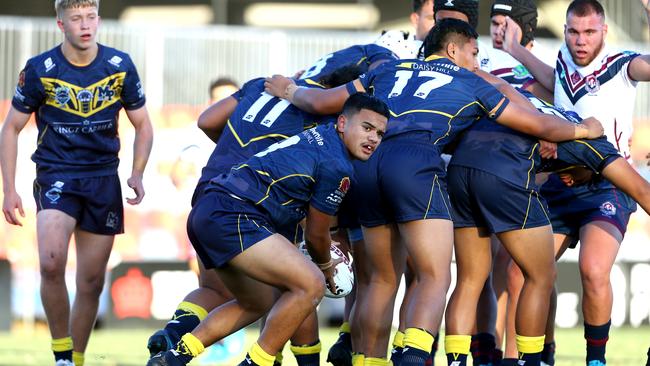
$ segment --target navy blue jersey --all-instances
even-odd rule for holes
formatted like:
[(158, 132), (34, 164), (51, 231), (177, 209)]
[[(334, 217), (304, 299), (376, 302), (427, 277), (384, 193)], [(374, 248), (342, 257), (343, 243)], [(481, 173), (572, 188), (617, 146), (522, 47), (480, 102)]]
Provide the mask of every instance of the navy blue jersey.
[(276, 227), (292, 227), (305, 217), (309, 204), (328, 215), (335, 215), (350, 185), (350, 178), (353, 173), (351, 159), (333, 124), (313, 128), (275, 144), (255, 155), (246, 162), (233, 168), (230, 173), (221, 175), (211, 180), (210, 187), (220, 186), (237, 197), (260, 206), (266, 211)]
[[(504, 96), (491, 85), (473, 73), (456, 65), (447, 58), (431, 57), (426, 60), (401, 60), (385, 63), (359, 78), (365, 90), (387, 103), (391, 113), (384, 141), (396, 135), (417, 131), (429, 132), (435, 145), (442, 151), (445, 145), (454, 139), (457, 134), (471, 125), (477, 118), (488, 115), (493, 111), (489, 118), (497, 118), (509, 101), (504, 101), (498, 110), (494, 110)], [(348, 84), (349, 91), (353, 88)]]
[(56, 175), (60, 177), (78, 178), (116, 174), (120, 144), (118, 137), (118, 113), (122, 107), (132, 111), (145, 105), (144, 92), (136, 69), (128, 54), (99, 44), (97, 56), (88, 66), (75, 66), (63, 56), (60, 45), (29, 60), (20, 75), (12, 102), (13, 107), (24, 113), (35, 113), (39, 132), (36, 150), (31, 159), (36, 163), (38, 175), (42, 177)]
[[(275, 143), (288, 138), (316, 125), (331, 122), (332, 116), (325, 116), (313, 115), (303, 111), (283, 99), (272, 96), (264, 91), (264, 78), (257, 78), (248, 82), (238, 91), (231, 96), (238, 100), (237, 106), (228, 120), (227, 125), (220, 137), (206, 165), (203, 169), (199, 183), (205, 182), (218, 175), (227, 172), (235, 165), (243, 162), (255, 154)], [(298, 86), (314, 86), (306, 81), (297, 81)]]
[[(452, 158), (450, 164), (482, 170), (496, 175), (505, 180), (526, 188), (534, 187), (534, 174), (543, 171), (553, 171), (576, 165), (587, 167), (597, 172), (601, 170), (612, 156), (619, 156), (615, 147), (603, 137), (592, 140), (579, 140), (563, 142), (558, 144), (558, 158), (542, 160), (539, 154), (539, 142), (537, 138), (519, 132), (494, 122), (487, 119), (482, 119), (465, 132), (460, 139)], [(575, 112), (562, 110), (544, 102), (525, 90), (519, 89), (533, 104), (542, 113), (551, 114), (575, 123), (580, 123), (581, 119)]]
[(324, 56), (311, 66), (301, 75), (301, 79), (309, 79), (318, 82), (323, 77), (342, 67), (352, 64), (358, 65), (361, 69), (361, 73), (367, 72), (370, 65), (376, 61), (385, 60), (394, 60), (398, 58), (393, 52), (386, 48), (375, 44), (367, 44), (365, 45), (355, 45)]

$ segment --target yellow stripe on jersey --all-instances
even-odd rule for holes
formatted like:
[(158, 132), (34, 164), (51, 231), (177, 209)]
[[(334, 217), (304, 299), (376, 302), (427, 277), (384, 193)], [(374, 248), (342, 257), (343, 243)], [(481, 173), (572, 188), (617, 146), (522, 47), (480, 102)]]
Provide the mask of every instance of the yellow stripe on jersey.
[(593, 151), (601, 160), (604, 160), (604, 157), (589, 143), (585, 141), (581, 140), (575, 140), (575, 142), (586, 145), (589, 149)]
[(269, 197), (269, 194), (271, 189), (273, 185), (283, 180), (294, 177), (303, 177), (307, 178), (313, 182), (315, 183), (316, 182), (314, 178), (309, 175), (305, 174), (292, 174), (285, 176), (276, 180), (274, 180), (270, 183), (268, 187), (265, 195), (262, 199), (257, 202), (256, 201), (256, 205), (261, 203)]
[(278, 138), (287, 139), (289, 136), (284, 135), (280, 134), (271, 134), (263, 135), (255, 137), (244, 143), (243, 141), (235, 130), (231, 123), (229, 119), (227, 121), (227, 125), (235, 138), (241, 147), (245, 147), (249, 145), (250, 143), (258, 141), (269, 138)]
[(43, 131), (38, 138), (37, 143), (37, 145), (40, 145), (42, 142), (45, 135), (48, 130), (49, 126), (49, 124), (47, 124), (44, 129)]
[(446, 133), (435, 141), (434, 144), (436, 144), (442, 139), (448, 136), (451, 130), (451, 126), (452, 120), (456, 117), (465, 109), (475, 104), (477, 104), (482, 107), (484, 107), (478, 101), (474, 101), (462, 107), (452, 116), (450, 118), (448, 122), (448, 129)]
[(365, 57), (363, 57), (360, 59), (359, 60), (356, 64), (357, 66), (359, 65), (367, 59), (367, 57), (363, 56)]
[(72, 84), (56, 78), (42, 78), (40, 79), (47, 96), (45, 104), (75, 115), (83, 117), (88, 117), (120, 101), (126, 72), (121, 72), (109, 76), (95, 83), (85, 87)]
[(241, 253), (242, 252), (244, 251), (243, 245), (243, 241), (241, 232), (240, 227), (241, 214), (238, 215), (237, 223), (237, 227), (240, 244)]
[(307, 84), (320, 87), (324, 89), (326, 88), (325, 86), (311, 79), (304, 79), (305, 83), (307, 83)]
[(531, 162), (531, 165), (527, 173), (527, 179), (526, 183), (525, 188), (528, 189), (531, 178), (531, 174), (534, 170), (535, 162), (533, 158), (533, 156), (539, 144), (540, 143), (535, 143), (528, 158)]

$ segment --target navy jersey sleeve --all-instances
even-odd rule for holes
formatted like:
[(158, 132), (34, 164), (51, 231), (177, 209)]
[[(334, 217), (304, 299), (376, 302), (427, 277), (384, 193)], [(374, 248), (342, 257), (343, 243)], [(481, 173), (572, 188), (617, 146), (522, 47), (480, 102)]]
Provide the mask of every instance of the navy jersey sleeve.
[(260, 91), (259, 92), (260, 86), (260, 81), (262, 84), (262, 92), (263, 90), (263, 82), (264, 78), (256, 78), (246, 82), (240, 89), (231, 95), (233, 97), (240, 103), (245, 96), (254, 94), (258, 95)]
[(350, 181), (351, 171), (347, 171), (341, 166), (340, 162), (327, 161), (320, 165), (312, 197), (311, 196), (310, 204), (327, 215), (335, 216), (344, 197), (350, 186)]
[(608, 141), (606, 137), (599, 137), (601, 138), (590, 140), (578, 140), (565, 142), (558, 144), (557, 152), (558, 156), (557, 160), (570, 165), (575, 165), (584, 166), (596, 172), (600, 172), (611, 162), (620, 156), (617, 149)]
[(510, 101), (506, 98), (504, 102), (495, 110), (500, 101), (506, 97), (493, 86), (481, 78), (476, 76), (476, 81), (473, 89), (478, 100), (486, 111), (489, 118), (496, 119), (498, 118)]
[(365, 46), (366, 57), (368, 65), (370, 65), (377, 61), (386, 60), (396, 60), (397, 56), (393, 52), (386, 48), (375, 44), (369, 44)]
[(27, 63), (24, 69), (20, 72), (12, 101), (12, 106), (21, 112), (30, 114), (35, 111), (42, 103), (45, 97), (45, 94), (43, 86), (39, 79), (34, 66), (30, 59)]
[(128, 66), (121, 97), (123, 105), (126, 110), (133, 110), (143, 107), (146, 101), (144, 93), (144, 89), (135, 66), (129, 56), (127, 54)]
[[(371, 88), (375, 78), (378, 73), (385, 68), (388, 63), (384, 63), (378, 67), (368, 72), (361, 75), (358, 79), (361, 83), (366, 93), (370, 93)], [(356, 89), (354, 85), (354, 81), (346, 83), (346, 88), (350, 95), (357, 93)]]

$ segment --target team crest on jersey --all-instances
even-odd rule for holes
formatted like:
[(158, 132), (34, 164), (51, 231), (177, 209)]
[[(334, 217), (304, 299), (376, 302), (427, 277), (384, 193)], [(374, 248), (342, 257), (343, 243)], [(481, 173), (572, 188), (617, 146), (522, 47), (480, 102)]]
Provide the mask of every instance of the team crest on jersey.
[(600, 83), (596, 76), (592, 75), (588, 75), (586, 78), (585, 83), (585, 87), (587, 91), (591, 94), (594, 94), (598, 92), (600, 88)]
[(25, 71), (23, 70), (19, 73), (18, 82), (18, 87), (22, 89), (24, 87), (25, 83)]
[(348, 177), (344, 177), (340, 182), (338, 190), (345, 194), (347, 193), (349, 189), (351, 184), (350, 182), (350, 178)]
[(112, 211), (108, 213), (106, 222), (105, 226), (114, 229), (116, 229), (118, 225), (119, 221), (118, 215), (114, 212), (112, 212)]
[(122, 90), (126, 72), (123, 72), (114, 74), (86, 87), (76, 85), (54, 78), (40, 78), (47, 96), (45, 104), (53, 106), (69, 113), (83, 117), (88, 117), (110, 106), (119, 101)]
[(71, 99), (70, 94), (70, 88), (69, 88), (65, 86), (59, 86), (54, 89), (54, 98), (55, 102), (61, 106), (62, 106), (66, 105), (70, 100)]
[(51, 204), (56, 204), (57, 202), (60, 198), (64, 184), (64, 182), (58, 181), (57, 181), (52, 184), (50, 189), (45, 193), (45, 196), (49, 199)]
[(602, 214), (609, 217), (614, 216), (616, 213), (616, 209), (615, 205), (608, 201), (601, 204), (600, 208), (599, 208)]

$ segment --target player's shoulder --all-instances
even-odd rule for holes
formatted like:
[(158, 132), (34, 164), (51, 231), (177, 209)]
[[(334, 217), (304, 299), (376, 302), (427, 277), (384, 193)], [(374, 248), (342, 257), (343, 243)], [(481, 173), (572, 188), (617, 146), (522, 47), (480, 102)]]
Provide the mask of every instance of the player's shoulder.
[(44, 75), (54, 70), (57, 66), (57, 64), (62, 64), (63, 61), (61, 52), (59, 51), (60, 45), (53, 48), (32, 57), (26, 62), (25, 70), (30, 70), (40, 75)]
[(261, 77), (260, 77), (249, 80), (242, 85), (241, 90), (244, 94), (247, 94), (253, 92), (258, 93), (264, 90), (264, 84), (265, 78)]
[(112, 68), (125, 71), (127, 69), (133, 66), (133, 62), (129, 54), (125, 52), (112, 47), (106, 46), (102, 44), (98, 44), (98, 54), (101, 59), (101, 64), (108, 64)]

